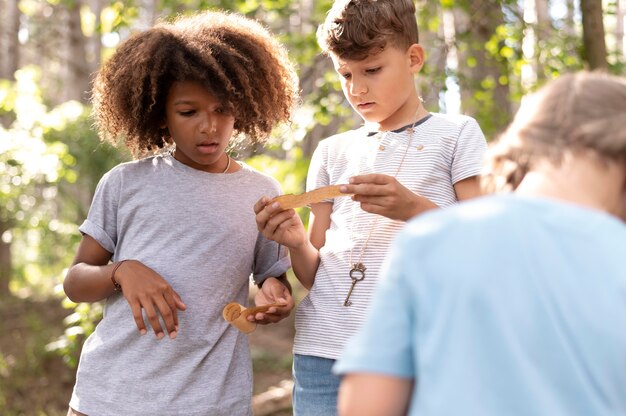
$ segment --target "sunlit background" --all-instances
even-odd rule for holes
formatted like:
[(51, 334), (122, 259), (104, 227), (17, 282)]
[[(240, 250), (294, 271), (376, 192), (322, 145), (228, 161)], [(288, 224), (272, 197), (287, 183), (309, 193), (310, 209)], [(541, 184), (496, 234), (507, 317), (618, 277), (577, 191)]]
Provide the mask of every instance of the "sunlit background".
[[(309, 160), (320, 139), (360, 124), (344, 99), (328, 59), (319, 53), (314, 32), (332, 2), (308, 0), (177, 1), (165, 0), (110, 1), (104, 0), (0, 0), (0, 415), (65, 415), (79, 349), (101, 315), (101, 305), (73, 304), (64, 297), (60, 285), (80, 238), (77, 226), (84, 220), (97, 182), (105, 171), (131, 157), (123, 147), (114, 148), (99, 141), (89, 117), (89, 85), (95, 70), (131, 32), (151, 26), (157, 20), (200, 9), (217, 8), (236, 11), (258, 19), (281, 38), (299, 69), (302, 103), (291, 124), (277, 129), (266, 148), (236, 148), (231, 154), (280, 180), (286, 193), (302, 191)], [(421, 42), (426, 50), (427, 64), (416, 81), (427, 108), (432, 111), (469, 114), (477, 119), (489, 140), (507, 125), (525, 94), (548, 80), (566, 72), (586, 68), (624, 73), (624, 19), (626, 0), (595, 1), (551, 0), (453, 1), (417, 1)], [(282, 329), (263, 329), (253, 344), (257, 395), (289, 378), (291, 321)], [(279, 337), (283, 344), (265, 347)], [(294, 282), (297, 297), (305, 292)], [(281, 409), (257, 414), (281, 414)], [(306, 221), (307, 210), (299, 212)]]

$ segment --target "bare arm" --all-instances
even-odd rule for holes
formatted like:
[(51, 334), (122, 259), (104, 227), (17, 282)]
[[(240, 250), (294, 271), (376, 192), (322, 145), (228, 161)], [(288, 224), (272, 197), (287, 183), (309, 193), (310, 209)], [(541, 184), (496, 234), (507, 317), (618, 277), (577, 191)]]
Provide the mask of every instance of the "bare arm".
[(343, 377), (339, 390), (338, 401), (339, 416), (395, 416), (406, 415), (410, 405), (413, 380), (409, 379), (369, 373), (352, 373)]
[(324, 246), (325, 242), (325, 234), (330, 226), (330, 215), (332, 211), (332, 203), (321, 203), (311, 204), (311, 210), (309, 219), (308, 240), (303, 244), (299, 246), (289, 248), (292, 265), (295, 275), (305, 288), (310, 289), (313, 285), (320, 260), (319, 253), (320, 248)]
[[(178, 330), (178, 318), (177, 311), (187, 309), (180, 297), (160, 275), (137, 260), (127, 260), (116, 269), (115, 280), (122, 286), (123, 294), (131, 308), (135, 322), (139, 330), (143, 334), (147, 332), (142, 312), (143, 309), (158, 339), (162, 338), (164, 333), (157, 315), (162, 316), (167, 332), (171, 338), (175, 338)], [(121, 263), (108, 264), (112, 255), (103, 248), (90, 236), (84, 234), (72, 265), (67, 274), (63, 284), (65, 292), (70, 299), (75, 302), (95, 302), (108, 297), (114, 293), (114, 286), (111, 277), (114, 268)]]
[(267, 238), (283, 245), (289, 249), (294, 273), (303, 286), (308, 289), (312, 287), (316, 272), (319, 265), (319, 249), (325, 244), (325, 233), (330, 225), (330, 214), (332, 210), (332, 203), (320, 203), (312, 204), (309, 225), (309, 231), (308, 236), (298, 215), (293, 209), (281, 210), (278, 204), (266, 205), (270, 200), (265, 197), (256, 202), (254, 208), (258, 230)]
[(108, 264), (112, 254), (107, 251), (90, 236), (84, 235), (79, 245), (76, 255), (63, 283), (64, 290), (69, 299), (75, 302), (97, 302), (111, 295), (114, 291), (114, 286), (110, 278), (112, 272), (115, 264)]
[(480, 196), (482, 193), (480, 187), (479, 180), (477, 176), (473, 176), (462, 180), (454, 184), (456, 194), (459, 201), (465, 200)]

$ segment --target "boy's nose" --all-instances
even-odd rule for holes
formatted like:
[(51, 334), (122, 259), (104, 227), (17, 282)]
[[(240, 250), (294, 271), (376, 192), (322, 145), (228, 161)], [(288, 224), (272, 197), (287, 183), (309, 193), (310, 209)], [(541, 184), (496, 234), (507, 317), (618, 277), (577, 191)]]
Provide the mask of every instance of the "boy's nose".
[(350, 85), (350, 94), (355, 96), (367, 93), (367, 87), (365, 83), (363, 82), (357, 82), (353, 81)]

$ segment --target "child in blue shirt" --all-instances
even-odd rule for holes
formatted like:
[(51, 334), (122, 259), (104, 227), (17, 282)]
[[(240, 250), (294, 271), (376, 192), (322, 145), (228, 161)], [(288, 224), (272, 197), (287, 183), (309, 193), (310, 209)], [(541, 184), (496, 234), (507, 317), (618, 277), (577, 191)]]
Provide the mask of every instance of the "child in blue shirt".
[(412, 221), (398, 237), (365, 325), (338, 362), (334, 370), (345, 376), (340, 387), (340, 415), (439, 415), (524, 416), (531, 415), (574, 416), (626, 414), (626, 333), (624, 326), (626, 311), (626, 132), (626, 78), (585, 72), (562, 76), (524, 102), (508, 132), (493, 146), (484, 178), (488, 191), (514, 191), (510, 193), (484, 197), (445, 211), (428, 213)]

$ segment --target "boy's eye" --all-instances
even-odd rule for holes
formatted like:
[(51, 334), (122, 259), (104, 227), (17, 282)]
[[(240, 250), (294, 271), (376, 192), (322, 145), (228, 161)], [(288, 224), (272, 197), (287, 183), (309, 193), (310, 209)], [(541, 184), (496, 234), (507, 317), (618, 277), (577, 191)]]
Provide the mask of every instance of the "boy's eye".
[(366, 70), (366, 73), (371, 74), (372, 74), (376, 73), (380, 71), (382, 67), (376, 67), (374, 68), (370, 68)]
[(345, 79), (349, 79), (351, 78), (351, 74), (349, 73), (343, 73), (345, 74), (341, 74), (339, 75)]

